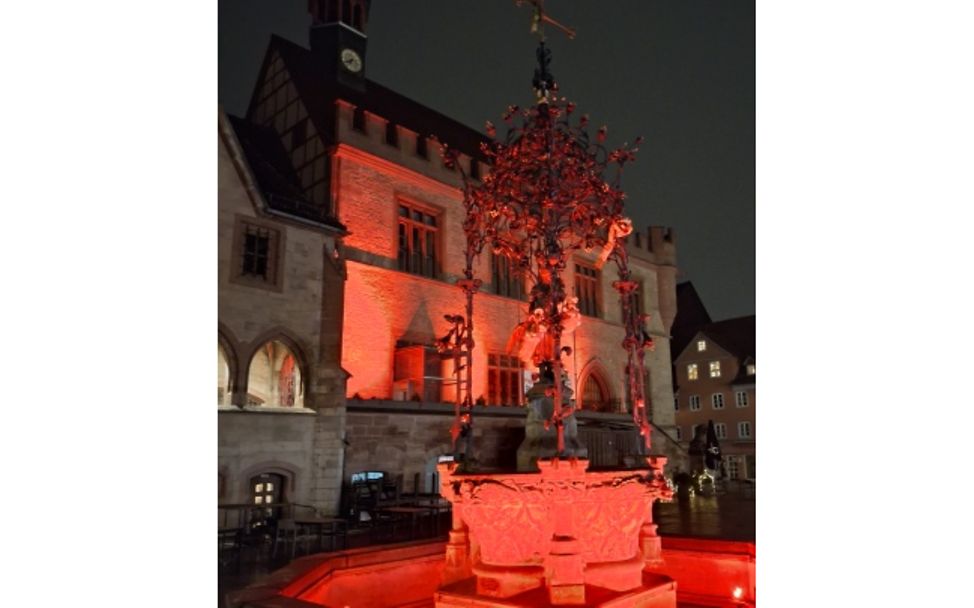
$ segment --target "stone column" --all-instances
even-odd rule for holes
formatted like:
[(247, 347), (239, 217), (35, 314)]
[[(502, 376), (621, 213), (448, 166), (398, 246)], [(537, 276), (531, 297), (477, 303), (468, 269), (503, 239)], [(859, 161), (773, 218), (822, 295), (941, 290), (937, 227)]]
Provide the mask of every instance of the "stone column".
[[(545, 562), (545, 574), (550, 602), (555, 605), (580, 605), (585, 603), (585, 564), (582, 554), (582, 548), (573, 524), (574, 506), (567, 493), (563, 493), (551, 505), (551, 516), (553, 520), (553, 535)], [(550, 483), (566, 482), (571, 483), (583, 480), (588, 461), (564, 461), (556, 459), (538, 462), (543, 477)]]

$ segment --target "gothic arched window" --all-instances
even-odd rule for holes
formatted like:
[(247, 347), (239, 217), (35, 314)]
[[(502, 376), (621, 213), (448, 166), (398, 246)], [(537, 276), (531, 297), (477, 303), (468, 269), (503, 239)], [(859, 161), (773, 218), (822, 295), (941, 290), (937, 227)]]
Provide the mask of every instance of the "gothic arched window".
[(604, 380), (598, 372), (593, 371), (585, 381), (582, 392), (582, 409), (600, 411), (610, 411), (611, 408), (610, 395)]
[(293, 352), (282, 342), (273, 340), (266, 343), (255, 352), (249, 367), (247, 404), (283, 407), (303, 407), (302, 371)]

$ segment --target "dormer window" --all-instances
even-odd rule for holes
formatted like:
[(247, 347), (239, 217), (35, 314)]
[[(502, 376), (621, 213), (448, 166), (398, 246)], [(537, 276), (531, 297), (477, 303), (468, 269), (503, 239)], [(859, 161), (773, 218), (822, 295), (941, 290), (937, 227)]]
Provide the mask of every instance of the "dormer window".
[(704, 340), (699, 340), (697, 343), (697, 348), (698, 352), (701, 352), (706, 351), (707, 345), (706, 341)]
[(746, 369), (747, 375), (752, 376), (754, 376), (756, 372), (755, 371), (755, 364), (747, 364)]

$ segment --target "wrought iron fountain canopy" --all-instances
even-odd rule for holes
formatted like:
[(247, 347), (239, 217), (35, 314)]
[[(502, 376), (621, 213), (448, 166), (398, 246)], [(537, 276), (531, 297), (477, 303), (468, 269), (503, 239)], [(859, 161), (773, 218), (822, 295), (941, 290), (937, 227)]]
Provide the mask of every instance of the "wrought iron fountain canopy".
[(485, 125), (489, 140), (480, 146), (491, 168), (481, 181), (465, 173), (455, 150), (440, 146), (445, 164), (460, 171), (463, 182), (466, 245), (464, 277), (456, 282), (466, 295), (466, 314), (448, 316), (452, 330), (438, 342), (440, 351), (454, 356), (457, 381), (456, 417), (451, 433), (454, 441), (469, 427), (472, 400), (473, 302), (482, 281), (474, 275), (474, 261), (486, 250), (507, 259), (513, 275), (526, 279), (531, 291), (525, 318), (514, 330), (507, 349), (538, 370), (536, 380), (547, 384), (548, 395), (554, 399), (553, 413), (547, 423), (557, 428), (558, 454), (564, 453), (564, 419), (572, 414), (573, 404), (564, 394), (562, 382), (563, 358), (572, 352), (562, 340), (582, 323), (576, 299), (567, 292), (564, 275), (576, 251), (598, 252), (596, 264), (600, 268), (610, 261), (617, 266), (618, 278), (611, 284), (619, 294), (626, 334), (621, 346), (627, 353), (626, 378), (634, 420), (649, 448), (650, 432), (643, 372), (645, 351), (654, 347), (646, 326), (647, 315), (639, 315), (632, 301), (639, 284), (632, 280), (625, 240), (632, 231), (632, 221), (624, 215), (625, 194), (620, 185), (624, 166), (635, 159), (642, 137), (611, 150), (605, 146), (606, 126), (600, 127), (592, 138), (587, 115), (577, 115), (575, 104), (558, 95), (558, 88), (550, 69), (551, 53), (541, 36), (533, 80), (536, 102), (529, 108), (509, 107), (503, 116), (508, 131), (503, 139), (497, 138), (497, 129), (490, 121)]

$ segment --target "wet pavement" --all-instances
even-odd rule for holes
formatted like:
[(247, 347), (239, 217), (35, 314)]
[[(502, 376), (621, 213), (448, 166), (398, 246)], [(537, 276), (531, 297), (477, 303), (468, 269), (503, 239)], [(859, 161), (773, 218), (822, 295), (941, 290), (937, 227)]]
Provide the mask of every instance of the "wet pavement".
[(755, 542), (755, 498), (753, 493), (721, 493), (714, 496), (688, 496), (681, 498), (675, 496), (671, 503), (655, 503), (654, 508), (654, 521), (659, 525), (658, 532), (661, 536), (684, 536)]

